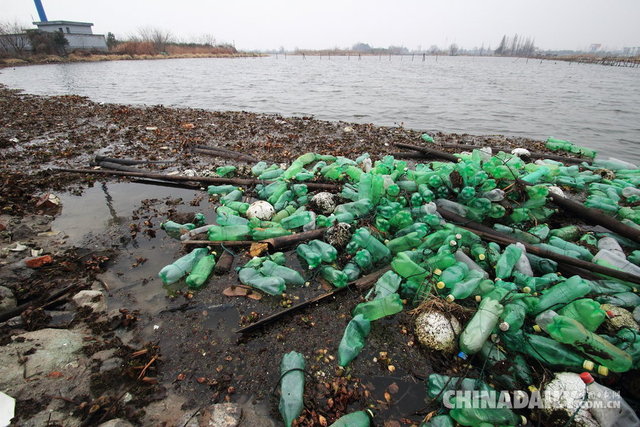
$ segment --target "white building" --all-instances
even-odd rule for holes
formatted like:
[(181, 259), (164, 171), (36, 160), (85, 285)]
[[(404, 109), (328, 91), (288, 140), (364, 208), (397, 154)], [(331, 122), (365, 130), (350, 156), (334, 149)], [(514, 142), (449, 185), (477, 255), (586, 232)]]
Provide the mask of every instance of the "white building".
[(67, 48), (69, 51), (78, 50), (91, 50), (106, 51), (108, 50), (104, 34), (92, 34), (92, 23), (57, 20), (56, 21), (34, 22), (39, 30), (45, 32), (62, 32), (69, 43)]

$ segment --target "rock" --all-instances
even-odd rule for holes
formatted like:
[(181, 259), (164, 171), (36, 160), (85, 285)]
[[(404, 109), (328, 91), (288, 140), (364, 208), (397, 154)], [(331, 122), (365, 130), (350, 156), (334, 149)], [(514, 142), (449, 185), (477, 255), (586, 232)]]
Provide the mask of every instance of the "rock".
[(339, 223), (329, 228), (325, 233), (325, 238), (326, 242), (332, 245), (337, 249), (341, 249), (345, 247), (351, 239), (352, 233), (352, 229), (351, 225), (344, 223)]
[(329, 215), (335, 210), (336, 204), (333, 194), (328, 192), (321, 192), (313, 196), (309, 202), (309, 208), (319, 214), (325, 215)]
[(203, 416), (200, 423), (201, 426), (224, 427), (234, 427), (238, 426), (242, 418), (242, 410), (237, 404), (231, 403), (221, 403), (211, 406), (208, 410), (210, 413), (207, 424), (202, 422), (206, 417), (206, 415)]
[(25, 224), (21, 224), (16, 227), (11, 229), (12, 235), (12, 239), (15, 241), (22, 240), (26, 240), (34, 235), (34, 232), (32, 228)]
[(120, 418), (116, 418), (108, 421), (99, 425), (98, 427), (134, 427), (132, 426), (134, 425), (127, 421)]
[(623, 308), (609, 304), (604, 304), (600, 307), (604, 310), (613, 314), (613, 317), (610, 317), (605, 320), (605, 327), (613, 334), (623, 328), (629, 328), (636, 331), (640, 331), (639, 325), (635, 320), (632, 313)]
[(11, 290), (3, 286), (0, 286), (0, 314), (5, 313), (17, 307), (17, 302)]
[[(75, 353), (83, 347), (83, 336), (78, 332), (71, 330), (52, 329), (48, 328), (12, 337), (13, 341), (5, 346), (0, 354), (0, 389), (6, 390), (23, 384), (25, 379), (37, 375), (46, 375), (53, 371), (63, 370), (69, 364), (77, 360)], [(25, 360), (23, 365), (21, 359)]]
[(51, 317), (51, 318), (47, 326), (51, 328), (68, 328), (75, 318), (76, 314), (75, 312), (67, 311), (45, 311), (46, 314)]
[(93, 360), (100, 361), (102, 362), (113, 357), (117, 349), (113, 348), (112, 349), (102, 350), (95, 353), (91, 356), (92, 361)]
[(255, 218), (262, 220), (270, 220), (275, 214), (275, 210), (272, 205), (268, 202), (264, 201), (256, 201), (250, 205), (246, 212), (246, 217), (250, 219)]
[(453, 353), (457, 350), (458, 335), (460, 334), (461, 328), (459, 321), (453, 316), (439, 311), (426, 311), (418, 315), (415, 322), (415, 332), (420, 343), (428, 349), (433, 350), (442, 351), (448, 353)]
[(580, 402), (582, 401), (585, 394), (586, 386), (578, 374), (572, 373), (565, 372), (555, 374), (555, 378), (544, 387), (541, 395), (543, 406), (542, 413), (546, 415), (548, 419), (546, 424), (551, 425), (562, 426), (566, 424), (577, 408), (580, 407), (573, 420), (572, 425), (584, 427), (598, 427), (599, 423), (595, 420), (585, 405), (580, 406)]
[(74, 303), (78, 307), (89, 307), (95, 312), (106, 312), (107, 308), (106, 302), (104, 296), (101, 291), (89, 290), (84, 290), (79, 292), (72, 298)]

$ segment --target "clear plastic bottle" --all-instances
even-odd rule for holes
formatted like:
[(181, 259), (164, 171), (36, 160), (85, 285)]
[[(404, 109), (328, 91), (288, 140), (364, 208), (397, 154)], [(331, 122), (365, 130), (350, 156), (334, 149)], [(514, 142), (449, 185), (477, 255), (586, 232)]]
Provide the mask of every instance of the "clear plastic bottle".
[(589, 407), (589, 411), (598, 422), (601, 427), (635, 427), (640, 426), (640, 420), (634, 411), (618, 393), (606, 387), (595, 382), (590, 373), (584, 371), (580, 376), (587, 388), (589, 399), (595, 403)]

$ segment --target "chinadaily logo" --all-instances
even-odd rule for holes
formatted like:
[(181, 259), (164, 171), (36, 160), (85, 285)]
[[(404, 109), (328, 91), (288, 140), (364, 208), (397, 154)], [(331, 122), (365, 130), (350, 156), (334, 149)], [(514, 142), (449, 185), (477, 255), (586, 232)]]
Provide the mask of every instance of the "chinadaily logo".
[(621, 407), (620, 395), (612, 391), (603, 393), (589, 393), (586, 397), (584, 393), (565, 391), (548, 391), (543, 394), (539, 391), (476, 391), (448, 390), (443, 395), (443, 402), (445, 407), (449, 409), (498, 409), (503, 408), (512, 409), (561, 408), (576, 409), (581, 408), (588, 409), (592, 408), (617, 409)]

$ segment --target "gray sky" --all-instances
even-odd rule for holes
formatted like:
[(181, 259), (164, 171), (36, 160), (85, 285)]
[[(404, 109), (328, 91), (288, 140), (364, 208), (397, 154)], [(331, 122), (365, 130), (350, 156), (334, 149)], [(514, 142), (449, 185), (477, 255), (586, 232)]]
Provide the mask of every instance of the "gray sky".
[[(76, 0), (42, 0), (49, 20), (71, 20), (94, 22), (94, 33), (112, 32), (119, 38), (125, 38), (144, 26), (168, 30), (183, 41), (194, 40), (200, 35), (211, 34), (219, 42), (234, 42), (238, 49), (312, 48), (349, 47), (360, 41), (376, 47), (402, 45), (412, 49), (427, 49), (433, 44), (444, 48), (454, 42), (465, 48), (484, 45), (496, 48), (503, 34), (517, 34), (535, 38), (537, 46), (543, 49), (586, 49), (594, 42), (612, 49), (640, 45), (640, 0), (352, 0), (325, 0), (321, 1), (289, 0), (116, 0), (97, 1)], [(14, 20), (27, 24), (38, 18), (33, 0), (0, 0), (0, 21)]]

